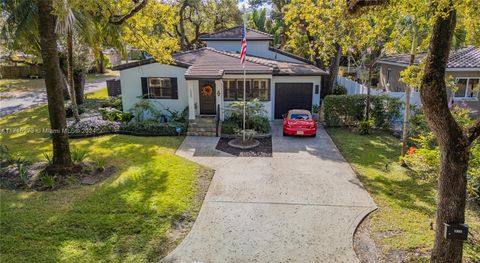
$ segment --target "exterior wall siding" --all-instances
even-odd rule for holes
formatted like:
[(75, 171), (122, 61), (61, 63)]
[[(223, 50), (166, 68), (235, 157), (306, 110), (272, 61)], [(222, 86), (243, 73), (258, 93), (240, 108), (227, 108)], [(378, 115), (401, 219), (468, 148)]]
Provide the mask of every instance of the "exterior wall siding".
[[(272, 59), (291, 62), (304, 64), (305, 63), (294, 58), (277, 53), (269, 50), (269, 41), (248, 41), (247, 53), (256, 56)], [(206, 41), (207, 47), (213, 48), (219, 50), (227, 51), (232, 52), (239, 52), (240, 48), (240, 41)]]
[(184, 68), (165, 64), (153, 63), (120, 71), (120, 76), (122, 95), (122, 102), (124, 111), (128, 111), (135, 103), (139, 101), (138, 97), (142, 95), (141, 77), (170, 77), (168, 78), (176, 77), (178, 82), (178, 99), (151, 99), (151, 100), (159, 110), (163, 110), (167, 108), (178, 111), (183, 111), (188, 105), (188, 92), (187, 83), (184, 76), (186, 69)]
[[(400, 80), (400, 72), (406, 68), (398, 65), (381, 64), (380, 71), (380, 86), (390, 91), (399, 92), (405, 92), (405, 85)], [(458, 100), (454, 100), (454, 104), (468, 106), (472, 111), (472, 116), (477, 119), (480, 119), (480, 100), (464, 100), (460, 99)], [(480, 71), (459, 71), (447, 70), (446, 73), (447, 77), (452, 76), (453, 78), (470, 77), (480, 77)], [(390, 69), (390, 84), (389, 89), (386, 84), (387, 80), (387, 70)], [(447, 94), (449, 101), (452, 101), (452, 89), (447, 90)]]

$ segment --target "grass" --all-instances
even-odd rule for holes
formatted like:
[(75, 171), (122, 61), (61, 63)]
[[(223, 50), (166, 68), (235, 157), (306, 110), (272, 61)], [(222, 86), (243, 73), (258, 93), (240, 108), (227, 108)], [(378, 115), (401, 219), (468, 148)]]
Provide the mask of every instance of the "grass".
[(115, 71), (107, 69), (106, 69), (104, 74), (88, 74), (86, 77), (86, 81), (91, 82), (100, 81), (98, 80), (103, 80), (106, 78), (114, 78), (119, 77), (119, 71)]
[[(169, 238), (169, 234), (175, 221), (186, 214), (195, 217), (201, 205), (197, 195), (197, 177), (200, 167), (196, 164), (174, 155), (176, 149), (182, 141), (182, 137), (137, 137), (121, 135), (110, 135), (94, 138), (71, 140), (71, 147), (88, 152), (88, 157), (91, 161), (104, 160), (106, 166), (115, 166), (117, 171), (113, 176), (96, 185), (52, 192), (37, 192), (0, 190), (1, 200), (0, 209), (0, 238), (1, 262), (148, 262), (157, 261), (175, 245)], [(34, 161), (44, 161), (43, 152), (51, 152), (51, 144), (47, 133), (7, 133), (1, 135), (1, 143), (6, 144), (11, 151), (20, 153)], [(0, 119), (0, 126), (33, 131), (40, 131), (48, 126), (48, 115), (46, 106), (41, 106)], [(101, 97), (101, 91), (92, 96)]]
[(44, 90), (45, 88), (44, 80), (42, 79), (0, 79), (0, 92), (15, 91), (33, 91), (41, 89)]
[[(431, 227), (434, 223), (436, 204), (436, 187), (434, 183), (417, 178), (412, 172), (400, 166), (398, 161), (401, 147), (401, 142), (396, 138), (386, 133), (377, 133), (370, 135), (359, 135), (346, 129), (335, 128), (328, 130), (330, 135), (343, 155), (358, 175), (360, 179), (375, 201), (379, 209), (369, 216), (370, 220), (370, 234), (381, 248), (384, 257), (395, 251), (415, 252), (428, 253), (433, 246), (434, 232)], [(467, 260), (473, 262), (480, 262), (480, 247), (473, 239), (478, 241), (480, 237), (480, 216), (478, 210), (467, 209), (466, 223), (470, 225), (471, 231), (474, 235), (466, 245), (464, 251), (464, 255)], [(426, 260), (418, 257), (413, 259), (415, 261)]]

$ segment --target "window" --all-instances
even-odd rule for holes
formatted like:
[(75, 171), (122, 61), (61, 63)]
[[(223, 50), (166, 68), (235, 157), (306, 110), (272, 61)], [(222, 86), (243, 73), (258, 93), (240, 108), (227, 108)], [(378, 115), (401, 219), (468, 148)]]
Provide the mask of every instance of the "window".
[[(270, 101), (270, 90), (269, 81), (266, 79), (247, 79), (245, 85), (246, 100), (250, 100), (256, 98), (263, 101)], [(239, 100), (243, 100), (244, 88), (244, 83), (243, 79), (232, 79), (230, 80), (224, 80), (224, 100), (227, 101)]]
[(237, 85), (236, 80), (225, 80), (224, 83), (224, 100), (227, 101), (232, 101), (236, 99)]
[(478, 99), (479, 97), (479, 91), (480, 87), (479, 86), (480, 78), (458, 78), (456, 82), (456, 88), (454, 91), (454, 98), (457, 99)]
[(172, 86), (170, 78), (148, 78), (148, 88), (149, 98), (152, 99), (157, 99), (172, 98)]

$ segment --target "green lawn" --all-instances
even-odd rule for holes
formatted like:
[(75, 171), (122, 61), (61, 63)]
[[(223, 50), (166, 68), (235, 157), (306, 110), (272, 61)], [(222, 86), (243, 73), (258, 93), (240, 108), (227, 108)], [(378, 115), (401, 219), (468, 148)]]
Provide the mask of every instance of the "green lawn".
[[(71, 147), (89, 151), (89, 160), (105, 160), (107, 166), (114, 165), (118, 171), (113, 176), (95, 186), (83, 186), (72, 189), (48, 192), (15, 191), (1, 190), (0, 239), (1, 262), (150, 262), (157, 261), (176, 245), (170, 239), (173, 222), (186, 215), (195, 219), (201, 205), (197, 185), (201, 167), (174, 154), (183, 137), (138, 137), (119, 135), (110, 135), (95, 138), (71, 140)], [(17, 134), (2, 134), (1, 143), (7, 145), (11, 151), (21, 153), (33, 160), (43, 160), (43, 152), (52, 151), (48, 135), (40, 133), (19, 133)], [(1, 128), (43, 129), (48, 126), (46, 105), (0, 119)]]
[[(350, 163), (362, 182), (373, 198), (378, 206), (378, 210), (369, 216), (371, 225), (370, 233), (376, 244), (382, 248), (383, 256), (387, 256), (391, 251), (407, 251), (409, 255), (415, 252), (428, 252), (433, 244), (434, 233), (430, 225), (434, 223), (435, 209), (436, 187), (432, 182), (421, 180), (406, 169), (401, 167), (398, 162), (401, 146), (401, 142), (396, 138), (385, 133), (376, 133), (372, 135), (361, 136), (346, 129), (327, 129), (330, 135), (346, 159)], [(464, 251), (465, 258), (473, 262), (480, 262), (480, 243), (473, 244), (480, 239), (480, 216), (478, 211), (467, 210), (466, 223), (470, 225), (474, 237), (468, 242)], [(414, 262), (422, 259), (413, 258)]]
[(29, 92), (34, 91), (40, 89), (45, 89), (44, 79), (0, 79), (0, 92), (15, 91), (27, 91)]

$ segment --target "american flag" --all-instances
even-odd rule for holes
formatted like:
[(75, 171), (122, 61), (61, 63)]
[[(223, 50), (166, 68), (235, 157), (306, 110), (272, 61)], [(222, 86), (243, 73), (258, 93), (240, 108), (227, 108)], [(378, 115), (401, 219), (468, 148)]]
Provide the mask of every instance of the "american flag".
[(245, 24), (242, 28), (242, 34), (241, 47), (240, 56), (241, 64), (244, 64), (247, 50), (247, 42), (246, 31)]

